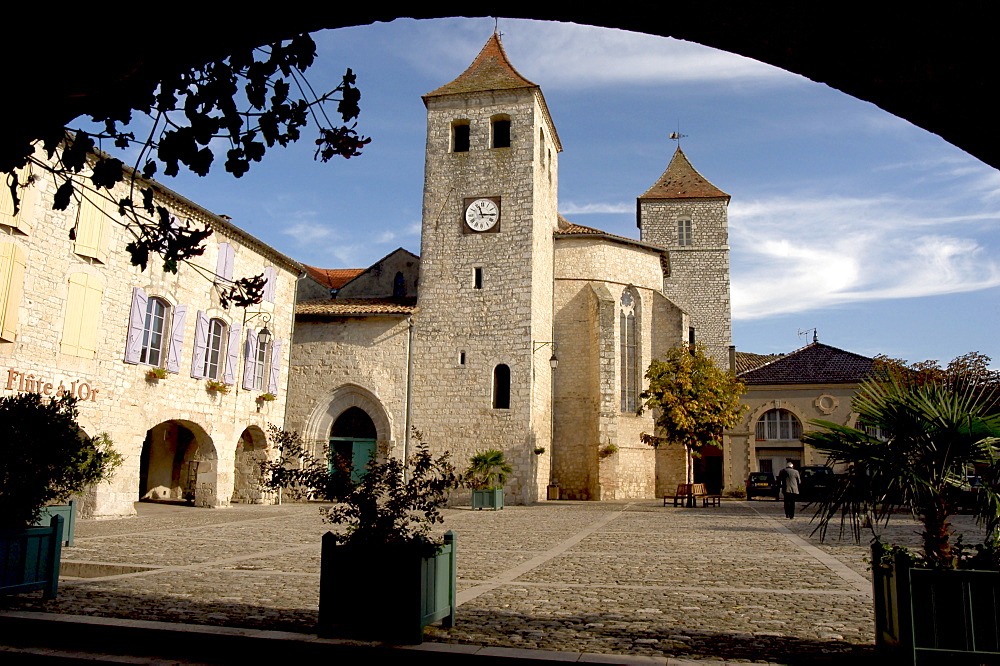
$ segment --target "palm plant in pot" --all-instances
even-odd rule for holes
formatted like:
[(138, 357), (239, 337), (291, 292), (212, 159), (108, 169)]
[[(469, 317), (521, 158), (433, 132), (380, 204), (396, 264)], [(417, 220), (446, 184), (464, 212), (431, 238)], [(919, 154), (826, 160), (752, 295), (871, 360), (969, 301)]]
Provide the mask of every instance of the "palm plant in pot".
[(324, 521), (340, 528), (323, 536), (318, 633), (329, 636), (346, 631), (353, 636), (412, 643), (422, 642), (424, 626), (440, 619), (449, 627), (454, 621), (456, 584), (455, 535), (450, 531), (440, 538), (431, 535), (433, 525), (443, 522), (441, 510), (458, 481), (446, 453), (434, 458), (418, 430), (414, 429), (415, 451), (405, 463), (396, 457), (372, 458), (360, 480), (352, 483), (346, 460), (332, 457), (328, 449), (321, 458), (304, 450), (296, 434), (277, 430), (281, 457), (263, 466), (269, 486), (312, 486), (314, 495), (339, 502), (321, 509)]
[[(861, 385), (853, 403), (860, 427), (851, 428), (820, 420), (809, 422), (821, 430), (804, 434), (802, 440), (828, 456), (830, 463), (849, 466), (849, 473), (841, 477), (833, 492), (817, 504), (818, 532), (824, 537), (831, 521), (839, 516), (842, 533), (848, 525), (858, 540), (864, 525), (873, 531), (872, 554), (877, 644), (907, 651), (914, 661), (935, 660), (970, 652), (993, 659), (1000, 658), (997, 630), (1000, 615), (993, 600), (1000, 592), (1000, 576), (996, 532), (1000, 519), (1000, 479), (997, 462), (1000, 457), (1000, 420), (995, 383), (964, 371), (927, 373), (926, 366), (916, 369), (890, 363)], [(967, 550), (955, 536), (949, 517), (956, 511), (958, 494), (972, 469), (983, 470), (983, 481), (974, 511), (986, 533), (984, 543)], [(884, 544), (879, 537), (879, 527), (886, 525), (900, 506), (922, 523), (922, 553), (916, 555), (899, 546)], [(991, 571), (959, 570), (982, 567), (992, 561)]]
[(470, 460), (470, 464), (462, 478), (462, 482), (472, 490), (472, 509), (491, 508), (495, 510), (504, 508), (504, 486), (507, 479), (513, 470), (506, 460), (503, 452), (496, 448), (477, 452)]
[(62, 502), (91, 485), (109, 478), (122, 459), (112, 448), (106, 436), (88, 437), (77, 423), (76, 399), (67, 395), (48, 399), (32, 392), (0, 398), (0, 592), (12, 593), (42, 589), (47, 597), (56, 596), (60, 548), (64, 518), (54, 517), (50, 526), (35, 527), (45, 506)]

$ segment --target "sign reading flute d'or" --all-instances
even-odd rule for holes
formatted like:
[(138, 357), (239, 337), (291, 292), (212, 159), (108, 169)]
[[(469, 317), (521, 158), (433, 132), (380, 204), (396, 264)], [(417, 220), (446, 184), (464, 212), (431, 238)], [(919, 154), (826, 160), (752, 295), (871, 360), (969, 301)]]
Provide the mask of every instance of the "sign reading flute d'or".
[(100, 389), (96, 388), (86, 381), (78, 379), (71, 381), (67, 385), (65, 380), (60, 380), (57, 386), (54, 381), (48, 381), (41, 375), (37, 376), (13, 369), (8, 369), (8, 376), (5, 389), (20, 392), (33, 392), (48, 396), (60, 397), (66, 394), (77, 398), (81, 401), (95, 402)]

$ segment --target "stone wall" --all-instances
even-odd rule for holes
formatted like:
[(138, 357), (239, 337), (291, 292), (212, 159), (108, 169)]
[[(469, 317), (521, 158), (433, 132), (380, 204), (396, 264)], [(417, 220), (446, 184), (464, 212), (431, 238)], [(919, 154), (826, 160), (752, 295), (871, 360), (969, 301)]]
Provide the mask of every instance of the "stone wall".
[[(27, 234), (0, 223), (0, 242), (18, 247), (26, 258), (15, 342), (0, 342), (0, 396), (33, 389), (51, 395), (63, 388), (79, 397), (80, 418), (88, 434), (107, 433), (125, 460), (111, 481), (98, 486), (84, 504), (94, 516), (116, 516), (134, 514), (133, 502), (139, 499), (140, 458), (148, 430), (169, 421), (162, 433), (184, 426), (196, 443), (186, 455), (198, 459), (195, 503), (204, 506), (227, 506), (234, 493), (234, 468), (237, 445), (248, 426), (262, 431), (267, 423), (283, 424), (294, 294), (299, 265), (225, 221), (157, 184), (156, 204), (165, 206), (177, 217), (215, 230), (206, 242), (206, 254), (179, 265), (177, 274), (165, 272), (155, 254), (145, 272), (132, 265), (125, 246), (130, 237), (116, 220), (103, 218), (103, 241), (107, 254), (98, 259), (78, 253), (79, 247), (68, 235), (78, 220), (79, 205), (75, 201), (65, 212), (50, 209), (56, 185), (51, 178), (36, 171), (36, 180), (21, 216), (33, 222)], [(280, 344), (280, 372), (275, 402), (257, 402), (262, 392), (242, 389), (243, 349), (246, 329), (262, 327), (263, 317), (236, 307), (222, 308), (212, 279), (222, 243), (235, 247), (233, 277), (261, 274), (268, 266), (275, 268), (277, 283), (273, 301), (247, 309), (268, 314), (267, 326)], [(123, 362), (134, 286), (169, 304), (168, 321), (178, 331), (180, 305), (187, 308), (180, 333), (179, 371), (159, 380), (146, 379), (151, 366)], [(240, 326), (235, 382), (228, 394), (207, 391), (205, 380), (192, 378), (192, 356), (198, 310), (225, 323), (227, 331)], [(65, 353), (64, 330), (80, 316), (67, 310), (70, 277), (84, 274), (99, 293), (99, 307), (87, 317), (87, 327), (96, 326), (96, 349), (82, 356)], [(114, 198), (126, 196), (126, 183), (115, 189)], [(88, 190), (84, 195), (96, 202), (99, 196)]]
[(362, 273), (343, 286), (337, 294), (336, 299), (365, 298), (390, 298), (394, 296), (395, 276), (399, 273), (403, 273), (403, 297), (416, 297), (418, 288), (420, 259), (404, 249), (399, 248), (374, 264)]

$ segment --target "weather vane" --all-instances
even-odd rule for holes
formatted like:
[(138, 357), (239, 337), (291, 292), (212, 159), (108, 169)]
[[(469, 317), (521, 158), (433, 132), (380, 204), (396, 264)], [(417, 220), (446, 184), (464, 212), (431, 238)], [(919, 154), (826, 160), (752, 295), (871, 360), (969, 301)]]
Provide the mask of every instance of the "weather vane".
[(678, 127), (678, 131), (670, 132), (669, 139), (677, 141), (678, 149), (680, 146), (680, 140), (687, 137), (689, 135), (681, 134), (679, 130), (679, 124)]

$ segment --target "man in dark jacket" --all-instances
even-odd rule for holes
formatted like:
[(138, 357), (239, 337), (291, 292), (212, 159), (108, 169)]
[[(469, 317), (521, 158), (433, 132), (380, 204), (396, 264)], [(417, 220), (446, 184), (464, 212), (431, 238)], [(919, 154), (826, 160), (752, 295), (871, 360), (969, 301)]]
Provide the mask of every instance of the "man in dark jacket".
[(794, 467), (793, 462), (788, 462), (785, 469), (780, 472), (778, 477), (784, 497), (784, 504), (785, 514), (788, 519), (793, 519), (795, 512), (795, 503), (799, 494), (799, 486), (801, 479), (800, 474)]

